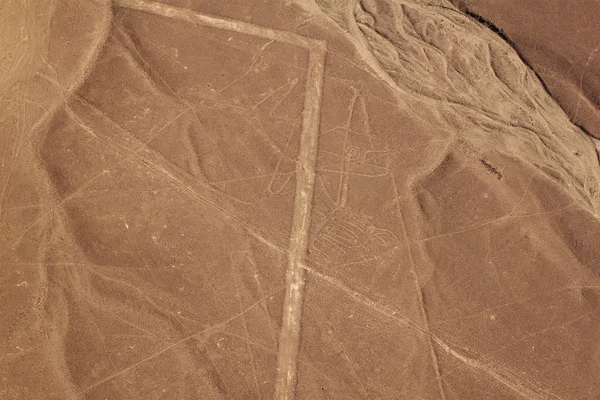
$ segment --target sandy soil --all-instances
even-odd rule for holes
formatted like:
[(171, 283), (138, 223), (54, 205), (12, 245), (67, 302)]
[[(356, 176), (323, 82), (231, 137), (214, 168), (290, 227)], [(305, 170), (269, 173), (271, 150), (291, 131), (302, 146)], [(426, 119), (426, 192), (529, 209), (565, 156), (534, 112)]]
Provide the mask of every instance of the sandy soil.
[[(586, 125), (557, 103), (512, 47), (488, 27), (442, 0), (426, 3), (409, 0), (318, 1), (56, 0), (51, 2), (10, 0), (0, 5), (0, 289), (0, 399), (592, 399), (600, 396), (598, 335), (600, 331), (600, 167), (594, 140), (569, 120)], [(587, 80), (579, 98), (599, 88)]]
[(478, 17), (482, 17), (502, 31), (530, 66), (538, 73), (552, 95), (559, 103), (572, 121), (597, 138), (600, 138), (600, 33), (597, 28), (600, 11), (600, 3), (594, 1), (580, 0), (565, 2), (559, 0), (539, 1), (535, 0), (503, 1), (479, 0), (451, 0), (459, 9), (473, 13)]

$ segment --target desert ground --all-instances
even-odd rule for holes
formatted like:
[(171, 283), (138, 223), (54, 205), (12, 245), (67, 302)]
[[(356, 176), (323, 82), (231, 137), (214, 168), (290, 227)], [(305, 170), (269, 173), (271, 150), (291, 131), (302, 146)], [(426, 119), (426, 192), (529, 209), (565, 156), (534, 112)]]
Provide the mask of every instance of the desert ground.
[(0, 399), (405, 399), (440, 400), (485, 399), (599, 399), (600, 395), (600, 185), (598, 82), (600, 8), (591, 0), (565, 1), (329, 0), (3, 0), (0, 13)]
[(600, 139), (600, 31), (597, 27), (600, 20), (600, 2), (585, 0), (575, 0), (566, 2), (559, 0), (540, 1), (536, 0), (508, 0), (502, 1), (480, 0), (451, 0), (462, 11), (483, 19), (485, 24), (491, 24), (519, 53), (525, 62), (537, 73), (553, 97), (562, 107), (573, 122), (596, 138)]

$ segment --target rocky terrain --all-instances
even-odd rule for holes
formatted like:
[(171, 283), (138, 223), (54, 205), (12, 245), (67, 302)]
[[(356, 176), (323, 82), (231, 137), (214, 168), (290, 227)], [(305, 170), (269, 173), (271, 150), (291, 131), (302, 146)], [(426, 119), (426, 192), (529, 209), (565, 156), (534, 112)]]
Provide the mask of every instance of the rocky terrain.
[(531, 0), (518, 1), (462, 0), (451, 0), (459, 9), (487, 25), (497, 32), (515, 48), (523, 59), (538, 75), (549, 91), (572, 121), (597, 139), (600, 139), (600, 71), (600, 32), (597, 27), (600, 3), (594, 1), (580, 0), (565, 2), (558, 0), (541, 1)]

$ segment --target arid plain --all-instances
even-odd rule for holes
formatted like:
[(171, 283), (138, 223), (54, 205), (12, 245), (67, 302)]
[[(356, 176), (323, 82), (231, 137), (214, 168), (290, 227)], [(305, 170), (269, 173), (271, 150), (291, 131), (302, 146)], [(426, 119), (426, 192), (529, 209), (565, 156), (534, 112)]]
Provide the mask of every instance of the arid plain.
[[(594, 75), (573, 74), (564, 92), (544, 80), (543, 67), (559, 56), (549, 52), (536, 58), (525, 51), (527, 33), (500, 11), (482, 12), (469, 2), (401, 0), (162, 0), (4, 0), (0, 12), (0, 399), (600, 399), (600, 233), (600, 168), (595, 139)], [(586, 70), (597, 58), (582, 44), (572, 70)], [(484, 17), (516, 39), (511, 44), (482, 21)]]

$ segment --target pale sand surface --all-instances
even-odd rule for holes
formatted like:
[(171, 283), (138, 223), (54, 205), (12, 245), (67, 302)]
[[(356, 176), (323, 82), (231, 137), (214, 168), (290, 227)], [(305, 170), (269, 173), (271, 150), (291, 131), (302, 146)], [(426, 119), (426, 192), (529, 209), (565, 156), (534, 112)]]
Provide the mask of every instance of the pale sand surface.
[[(592, 399), (600, 397), (600, 295), (600, 168), (595, 141), (570, 120), (586, 127), (559, 96), (560, 106), (513, 48), (498, 34), (445, 1), (387, 0), (340, 1), (332, 0), (174, 0), (155, 2), (143, 0), (6, 0), (0, 7), (0, 399)], [(575, 95), (583, 98), (599, 88), (588, 79)], [(561, 60), (553, 52), (541, 60)]]

